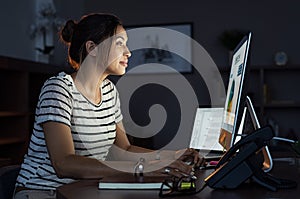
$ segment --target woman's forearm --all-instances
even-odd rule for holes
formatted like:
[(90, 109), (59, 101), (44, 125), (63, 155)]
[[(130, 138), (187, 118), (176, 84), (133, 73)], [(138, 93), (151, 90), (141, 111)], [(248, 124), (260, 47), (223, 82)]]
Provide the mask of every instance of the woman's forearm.
[(69, 155), (59, 162), (52, 162), (57, 175), (62, 178), (85, 179), (99, 179), (108, 176), (114, 175), (123, 171), (131, 172), (134, 168), (135, 162), (127, 161), (101, 161), (92, 158), (75, 155)]
[(159, 160), (174, 160), (176, 151), (168, 150), (152, 150), (137, 146), (133, 145), (131, 145), (126, 149), (122, 149), (115, 145), (114, 144), (111, 148), (110, 153), (112, 156), (114, 160), (138, 161), (140, 158), (144, 158), (146, 161)]

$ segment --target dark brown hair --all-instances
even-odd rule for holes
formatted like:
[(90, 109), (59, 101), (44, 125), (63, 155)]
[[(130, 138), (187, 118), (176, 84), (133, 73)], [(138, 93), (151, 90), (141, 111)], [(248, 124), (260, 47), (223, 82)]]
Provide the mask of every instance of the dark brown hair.
[(80, 65), (87, 55), (87, 51), (86, 50), (85, 45), (87, 41), (93, 41), (97, 45), (106, 39), (112, 37), (116, 32), (117, 27), (122, 24), (119, 18), (114, 15), (110, 14), (98, 13), (94, 13), (92, 14), (86, 15), (81, 18), (79, 22), (75, 22), (74, 20), (68, 20), (65, 25), (62, 29), (60, 33), (61, 38), (69, 47), (68, 54), (68, 58), (70, 63), (74, 69), (78, 70)]

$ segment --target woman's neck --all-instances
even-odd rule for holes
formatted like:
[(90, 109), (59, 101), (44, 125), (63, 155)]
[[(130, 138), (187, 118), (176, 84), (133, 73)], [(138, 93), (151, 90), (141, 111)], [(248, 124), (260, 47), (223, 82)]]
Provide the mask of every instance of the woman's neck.
[(98, 105), (101, 101), (101, 85), (104, 80), (107, 76), (97, 70), (98, 67), (90, 65), (85, 64), (85, 65), (80, 67), (78, 71), (72, 75), (75, 84), (77, 89), (89, 100), (93, 103)]

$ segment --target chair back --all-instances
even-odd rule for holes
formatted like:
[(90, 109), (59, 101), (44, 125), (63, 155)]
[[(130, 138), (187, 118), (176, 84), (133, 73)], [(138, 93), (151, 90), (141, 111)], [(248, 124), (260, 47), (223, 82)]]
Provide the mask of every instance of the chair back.
[(8, 165), (10, 166), (5, 166), (0, 168), (0, 199), (12, 199), (16, 181), (16, 180), (20, 170), (20, 165)]

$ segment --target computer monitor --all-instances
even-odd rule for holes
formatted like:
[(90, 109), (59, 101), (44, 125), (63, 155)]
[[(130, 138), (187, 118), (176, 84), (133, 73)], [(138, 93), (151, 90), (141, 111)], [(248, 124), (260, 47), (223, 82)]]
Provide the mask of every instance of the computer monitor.
[(241, 121), (245, 103), (246, 97), (245, 89), (243, 89), (247, 63), (251, 37), (251, 32), (244, 36), (244, 37), (236, 47), (233, 52), (231, 67), (226, 97), (220, 134), (219, 139), (219, 143), (227, 150), (232, 147), (236, 139), (239, 125)]
[[(246, 83), (246, 79), (249, 79), (247, 74), (249, 70), (249, 67), (247, 67), (248, 58), (251, 36), (251, 32), (245, 36), (237, 46), (233, 52), (231, 68), (228, 86), (221, 127), (219, 139), (219, 143), (227, 150), (228, 150), (234, 145), (237, 140), (237, 137), (241, 138), (242, 136), (246, 136), (250, 132), (244, 133), (244, 125), (246, 121), (249, 117), (245, 119), (248, 114), (253, 127), (253, 131), (259, 129), (260, 125), (250, 98), (247, 95)], [(267, 172), (271, 170), (273, 166), (272, 158), (269, 151), (267, 145), (260, 150), (262, 157), (263, 170)]]

